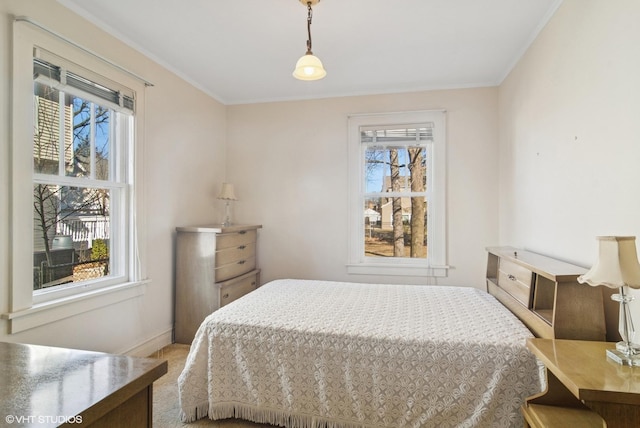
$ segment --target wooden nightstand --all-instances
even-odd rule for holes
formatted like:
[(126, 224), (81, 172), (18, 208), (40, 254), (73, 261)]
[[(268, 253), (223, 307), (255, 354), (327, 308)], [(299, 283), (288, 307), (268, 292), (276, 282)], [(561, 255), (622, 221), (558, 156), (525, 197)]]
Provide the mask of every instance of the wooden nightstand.
[(528, 398), (522, 408), (526, 426), (537, 427), (566, 427), (570, 426), (591, 427), (640, 427), (640, 368), (620, 365), (608, 359), (605, 354), (606, 349), (615, 347), (615, 343), (586, 341), (542, 339), (536, 338), (527, 340), (527, 347), (545, 364), (548, 384), (546, 391), (538, 395)]

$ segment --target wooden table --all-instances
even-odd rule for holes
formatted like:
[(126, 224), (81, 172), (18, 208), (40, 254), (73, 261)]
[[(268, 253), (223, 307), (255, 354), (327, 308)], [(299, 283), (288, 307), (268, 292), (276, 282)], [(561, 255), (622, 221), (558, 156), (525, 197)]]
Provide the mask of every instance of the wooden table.
[(578, 426), (585, 427), (606, 426), (610, 428), (640, 426), (640, 367), (622, 366), (606, 357), (606, 349), (615, 347), (615, 343), (586, 341), (542, 339), (536, 338), (527, 340), (527, 347), (545, 364), (548, 384), (545, 392), (527, 399), (522, 411), (527, 424), (534, 427), (542, 426), (553, 427)]
[(61, 348), (0, 342), (0, 426), (42, 427), (74, 426), (109, 427), (152, 427), (152, 383), (167, 372), (167, 361), (149, 358), (140, 358)]

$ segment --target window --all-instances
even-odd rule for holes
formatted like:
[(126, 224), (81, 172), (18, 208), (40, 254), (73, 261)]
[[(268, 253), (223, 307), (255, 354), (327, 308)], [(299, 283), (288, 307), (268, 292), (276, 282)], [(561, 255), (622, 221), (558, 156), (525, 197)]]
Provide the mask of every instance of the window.
[(14, 23), (13, 53), (12, 192), (11, 217), (12, 251), (11, 295), (9, 312), (0, 316), (9, 320), (12, 333), (140, 295), (145, 290), (137, 286), (144, 284), (144, 246), (140, 245), (142, 229), (137, 224), (142, 198), (141, 171), (142, 127), (137, 125), (143, 118), (143, 82), (126, 71), (25, 18), (18, 18)]
[(39, 298), (53, 292), (80, 285), (85, 286), (93, 282), (122, 281), (127, 275), (127, 255), (128, 229), (123, 222), (128, 216), (129, 186), (128, 157), (132, 143), (132, 127), (134, 100), (132, 91), (110, 88), (118, 86), (109, 82), (97, 83), (89, 71), (85, 71), (50, 53), (38, 49), (38, 56), (33, 61), (34, 94), (33, 165), (33, 227), (34, 231), (33, 280), (34, 295)]
[(444, 111), (430, 111), (381, 115), (361, 115), (349, 117), (350, 212), (349, 273), (431, 276), (446, 276), (444, 229), (445, 188), (444, 183), (445, 156)]

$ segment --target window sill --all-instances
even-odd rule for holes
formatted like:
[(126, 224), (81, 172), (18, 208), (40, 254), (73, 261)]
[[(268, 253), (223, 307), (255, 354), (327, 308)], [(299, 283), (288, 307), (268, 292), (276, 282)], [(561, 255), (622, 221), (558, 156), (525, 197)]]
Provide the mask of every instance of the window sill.
[(100, 289), (34, 305), (27, 309), (1, 314), (0, 318), (10, 320), (10, 333), (13, 334), (86, 312), (140, 296), (144, 294), (149, 280), (125, 283)]
[(398, 276), (438, 277), (447, 277), (450, 266), (422, 266), (395, 264), (393, 265), (381, 263), (360, 263), (356, 264), (347, 264), (347, 274), (381, 275)]

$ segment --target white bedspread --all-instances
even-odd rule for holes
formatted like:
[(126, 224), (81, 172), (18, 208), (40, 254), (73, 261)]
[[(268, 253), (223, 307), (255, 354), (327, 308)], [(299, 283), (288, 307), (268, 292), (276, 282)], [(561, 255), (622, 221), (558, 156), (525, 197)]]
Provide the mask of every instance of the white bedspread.
[(200, 327), (193, 342), (184, 370), (178, 379), (182, 421), (191, 421), (207, 416), (212, 419), (237, 418), (292, 427), (518, 427), (522, 425), (519, 407), (526, 397), (544, 389), (543, 367), (525, 347), (525, 339), (532, 336), (522, 323), (490, 295), (480, 290), (463, 287), (380, 285), (278, 279), (211, 314)]

